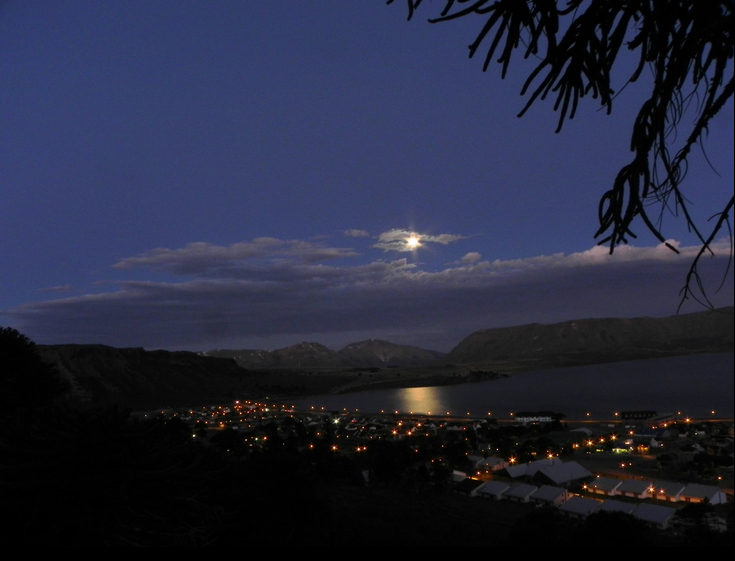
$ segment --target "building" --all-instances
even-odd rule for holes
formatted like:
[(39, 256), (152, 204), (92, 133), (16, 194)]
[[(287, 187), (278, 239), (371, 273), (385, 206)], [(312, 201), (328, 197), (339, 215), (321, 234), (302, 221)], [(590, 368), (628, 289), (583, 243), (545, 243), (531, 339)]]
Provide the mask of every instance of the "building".
[(676, 508), (647, 503), (640, 503), (632, 514), (637, 518), (648, 523), (659, 529), (663, 529), (667, 528), (671, 520), (676, 512)]
[(625, 479), (617, 489), (618, 494), (628, 497), (640, 499), (645, 499), (651, 497), (652, 482), (648, 480)]
[(512, 465), (504, 468), (504, 472), (512, 479), (531, 479), (540, 469), (562, 464), (562, 460), (558, 458), (546, 458), (523, 464)]
[(669, 502), (676, 502), (680, 500), (681, 493), (684, 491), (685, 485), (681, 483), (658, 480), (651, 485), (651, 495), (658, 500), (663, 500)]
[(717, 487), (693, 483), (689, 483), (679, 495), (679, 500), (691, 503), (707, 503), (713, 505), (720, 504), (724, 504), (728, 501), (726, 495), (722, 490)]
[(518, 502), (528, 503), (532, 494), (539, 488), (533, 485), (522, 483), (511, 485), (511, 488), (505, 492), (504, 497), (511, 501)]
[(493, 480), (485, 483), (485, 485), (478, 489), (477, 496), (490, 499), (497, 500), (505, 498), (504, 494), (511, 488), (511, 483)]
[(602, 502), (594, 499), (575, 496), (573, 496), (559, 507), (559, 511), (572, 518), (582, 519), (596, 512), (601, 508)]
[(586, 487), (589, 492), (610, 496), (614, 496), (619, 493), (618, 489), (622, 486), (623, 481), (618, 479), (602, 477), (598, 476), (589, 483)]
[(637, 506), (635, 503), (625, 502), (617, 500), (612, 499), (608, 499), (603, 502), (599, 512), (619, 512), (632, 515), (635, 510)]
[(532, 482), (539, 484), (546, 484), (566, 487), (592, 477), (592, 473), (578, 463), (571, 460), (571, 462), (559, 462), (547, 467), (543, 467), (536, 472), (532, 478)]
[(573, 496), (567, 489), (548, 485), (543, 485), (530, 495), (530, 501), (541, 506), (558, 507)]
[(479, 490), (483, 487), (485, 483), (479, 480), (474, 479), (470, 478), (465, 478), (465, 479), (455, 484), (453, 489), (456, 493), (461, 494), (467, 495), (472, 497), (477, 496)]

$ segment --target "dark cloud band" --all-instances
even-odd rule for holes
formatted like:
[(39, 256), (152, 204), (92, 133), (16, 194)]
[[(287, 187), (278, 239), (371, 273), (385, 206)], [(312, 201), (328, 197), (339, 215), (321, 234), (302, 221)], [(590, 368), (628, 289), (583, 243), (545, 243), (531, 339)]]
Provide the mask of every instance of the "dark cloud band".
[[(672, 315), (676, 310), (685, 273), (696, 248), (681, 248), (680, 256), (663, 247), (623, 247), (611, 257), (603, 247), (569, 255), (561, 254), (506, 261), (484, 261), (475, 253), (440, 271), (428, 272), (404, 259), (353, 266), (314, 264), (309, 258), (318, 254), (346, 256), (352, 251), (292, 242), (255, 242), (251, 246), (219, 248), (191, 245), (179, 251), (157, 251), (119, 262), (138, 266), (149, 265), (177, 271), (195, 271), (198, 275), (174, 283), (130, 281), (120, 283), (115, 291), (27, 304), (9, 311), (15, 325), (39, 343), (101, 343), (118, 346), (208, 349), (239, 341), (242, 348), (252, 346), (251, 342), (265, 337), (293, 344), (288, 338), (318, 333), (322, 343), (338, 346), (352, 342), (343, 338), (352, 333), (370, 333), (375, 337), (391, 336), (399, 342), (447, 350), (475, 329), (539, 322), (551, 322), (584, 317), (619, 317)], [(721, 278), (729, 248), (724, 245), (706, 265), (715, 304), (733, 305), (732, 274), (720, 293), (713, 293)], [(259, 246), (258, 260), (278, 252), (282, 260), (261, 262), (257, 268), (242, 256)]]

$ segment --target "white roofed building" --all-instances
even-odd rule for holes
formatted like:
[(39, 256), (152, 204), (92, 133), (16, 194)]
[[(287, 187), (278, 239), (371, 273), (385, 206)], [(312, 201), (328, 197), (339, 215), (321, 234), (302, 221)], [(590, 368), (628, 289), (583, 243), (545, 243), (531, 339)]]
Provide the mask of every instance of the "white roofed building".
[(653, 483), (651, 487), (651, 495), (659, 500), (664, 500), (668, 502), (676, 502), (680, 500), (681, 494), (686, 486), (682, 483), (659, 480)]
[(539, 488), (536, 486), (519, 482), (518, 484), (514, 484), (504, 493), (504, 497), (512, 501), (525, 503), (529, 502), (531, 495)]
[(568, 490), (561, 487), (557, 487), (548, 485), (543, 485), (530, 495), (530, 501), (540, 505), (558, 507), (573, 496)]
[(706, 502), (713, 505), (720, 504), (725, 504), (727, 501), (727, 495), (718, 487), (693, 483), (689, 483), (679, 495), (679, 500), (691, 503), (702, 503)]
[(617, 489), (618, 494), (628, 497), (640, 499), (650, 498), (652, 496), (651, 491), (653, 483), (649, 480), (625, 479)]
[(602, 502), (595, 500), (595, 499), (573, 496), (559, 507), (559, 510), (571, 518), (584, 518), (596, 512), (601, 508)]
[(551, 458), (546, 458), (522, 464), (512, 465), (504, 468), (509, 477), (513, 479), (525, 478), (529, 479), (535, 475), (540, 470), (547, 467), (551, 467), (562, 464), (562, 460), (556, 457)]
[(496, 500), (504, 498), (504, 494), (511, 488), (511, 484), (503, 481), (491, 480), (479, 489), (476, 496)]
[(610, 496), (614, 496), (620, 492), (618, 490), (624, 481), (618, 479), (603, 477), (598, 476), (587, 485), (587, 490), (593, 493)]
[(629, 502), (625, 502), (613, 499), (608, 499), (603, 502), (599, 512), (619, 512), (632, 515), (636, 508), (637, 504)]
[(633, 514), (635, 517), (660, 529), (664, 529), (667, 528), (671, 520), (676, 512), (676, 508), (647, 503), (640, 503), (636, 508)]
[(558, 462), (551, 466), (545, 467), (539, 470), (532, 478), (533, 482), (539, 484), (547, 484), (559, 486), (568, 486), (572, 484), (593, 477), (592, 473), (577, 462), (572, 461), (570, 462)]

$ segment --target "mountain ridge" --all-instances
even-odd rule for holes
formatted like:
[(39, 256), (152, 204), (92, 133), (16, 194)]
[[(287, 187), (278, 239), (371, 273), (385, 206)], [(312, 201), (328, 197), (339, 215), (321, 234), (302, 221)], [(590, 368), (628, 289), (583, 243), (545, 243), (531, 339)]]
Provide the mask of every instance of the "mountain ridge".
[(245, 349), (241, 350), (217, 349), (200, 353), (204, 356), (212, 356), (222, 358), (233, 358), (242, 368), (366, 368), (427, 366), (443, 358), (447, 354), (408, 345), (401, 345), (378, 339), (368, 339), (347, 345), (338, 351), (334, 351), (319, 343), (311, 342), (304, 342), (271, 351)]
[(370, 339), (349, 344), (336, 352), (319, 343), (304, 342), (271, 351), (218, 349), (201, 353), (207, 356), (233, 358), (243, 368), (330, 368), (415, 367), (439, 363), (468, 364), (511, 360), (556, 362), (563, 364), (580, 361), (599, 362), (733, 350), (734, 308), (729, 307), (716, 310), (669, 316), (661, 318), (646, 317), (626, 318), (586, 318), (553, 323), (533, 323), (516, 326), (477, 330), (466, 337), (447, 353), (406, 345), (399, 345), (378, 339)]
[(714, 312), (701, 312), (664, 318), (602, 318), (479, 330), (466, 337), (447, 354), (373, 339), (352, 343), (335, 352), (320, 344), (304, 342), (274, 351), (247, 350), (195, 352), (117, 348), (100, 345), (36, 345), (44, 361), (54, 364), (73, 389), (67, 397), (78, 404), (96, 406), (116, 404), (134, 409), (154, 409), (159, 407), (224, 402), (236, 399), (259, 399), (265, 396), (298, 396), (382, 388), (447, 385), (482, 380), (534, 370), (548, 370), (559, 367), (695, 354), (733, 351), (734, 318), (732, 307)]

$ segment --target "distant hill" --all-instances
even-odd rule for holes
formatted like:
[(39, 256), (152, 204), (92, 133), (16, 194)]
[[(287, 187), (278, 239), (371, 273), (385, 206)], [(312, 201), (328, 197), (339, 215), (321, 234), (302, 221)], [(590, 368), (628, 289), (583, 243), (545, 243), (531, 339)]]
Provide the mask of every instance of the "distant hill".
[(429, 365), (445, 357), (446, 353), (424, 349), (412, 346), (393, 344), (383, 340), (371, 339), (365, 341), (349, 344), (338, 352), (339, 356), (346, 362), (354, 366), (373, 367), (408, 367)]
[(336, 352), (318, 343), (304, 342), (281, 349), (271, 351), (263, 350), (235, 350), (219, 349), (204, 352), (199, 354), (205, 356), (234, 359), (238, 365), (244, 368), (261, 369), (304, 368), (335, 368), (343, 366)]
[(481, 330), (473, 333), (458, 344), (445, 358), (446, 362), (458, 364), (485, 363), (525, 363), (523, 369), (527, 370), (530, 364), (537, 363), (546, 368), (557, 366), (611, 362), (701, 353), (734, 351), (734, 322), (733, 307), (718, 310), (678, 315), (662, 318), (613, 318), (577, 320), (554, 324), (534, 324), (512, 327)]
[(444, 357), (445, 353), (423, 349), (417, 347), (395, 344), (381, 340), (372, 339), (350, 344), (338, 351), (333, 351), (318, 343), (305, 342), (273, 351), (255, 350), (218, 350), (206, 351), (203, 355), (224, 358), (233, 358), (241, 367), (250, 369), (289, 368), (372, 368), (425, 366), (434, 363)]

